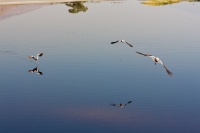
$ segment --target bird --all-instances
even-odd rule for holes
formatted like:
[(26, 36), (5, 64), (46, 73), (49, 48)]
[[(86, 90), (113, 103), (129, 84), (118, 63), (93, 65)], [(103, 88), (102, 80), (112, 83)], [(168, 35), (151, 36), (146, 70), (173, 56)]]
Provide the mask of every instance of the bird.
[(148, 54), (146, 54), (136, 51), (136, 53), (141, 54), (141, 55), (150, 57), (154, 62), (155, 66), (157, 63), (160, 63), (164, 68), (168, 74), (168, 75), (172, 77), (173, 75), (173, 73), (168, 69), (167, 68), (164, 64), (158, 57)]
[(134, 46), (122, 39), (120, 40), (116, 40), (118, 41), (111, 42), (111, 44), (114, 44), (118, 42), (126, 43), (127, 44), (131, 47), (132, 47)]
[(35, 56), (31, 55), (33, 56), (28, 56), (28, 58), (33, 59), (36, 61), (40, 60), (39, 59), (39, 56), (40, 58), (43, 54), (44, 53), (40, 53)]
[(109, 105), (119, 107), (121, 108), (126, 106), (126, 105), (131, 103), (133, 101), (128, 101), (128, 102), (124, 104), (124, 103), (117, 104), (113, 104), (113, 103)]
[(40, 71), (39, 71), (38, 67), (33, 68), (32, 70), (28, 70), (28, 72), (35, 73), (35, 72), (40, 75), (42, 75), (44, 74)]

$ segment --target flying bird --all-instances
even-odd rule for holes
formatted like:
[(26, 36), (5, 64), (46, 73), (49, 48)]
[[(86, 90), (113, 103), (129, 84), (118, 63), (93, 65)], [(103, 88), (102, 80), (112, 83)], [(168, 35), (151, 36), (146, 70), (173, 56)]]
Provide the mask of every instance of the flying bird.
[(40, 75), (42, 75), (44, 74), (40, 71), (39, 71), (38, 67), (33, 68), (32, 70), (28, 70), (28, 72), (35, 73), (35, 72)]
[(43, 54), (44, 53), (39, 53), (41, 54), (37, 54), (36, 56), (31, 55), (33, 56), (28, 56), (28, 58), (33, 59), (36, 61), (40, 60), (39, 59), (39, 56), (40, 58)]
[(125, 103), (115, 104), (109, 104), (112, 106), (120, 107), (121, 108), (126, 106), (126, 105), (131, 103), (133, 101), (128, 101), (128, 102), (124, 104)]
[(134, 46), (122, 39), (120, 40), (116, 40), (118, 41), (111, 42), (111, 44), (114, 44), (118, 42), (126, 43), (127, 44), (131, 47), (132, 47)]
[(160, 63), (164, 68), (168, 74), (169, 76), (173, 76), (173, 74), (170, 70), (169, 72), (169, 68), (168, 70), (167, 68), (164, 64), (159, 58), (149, 54), (146, 54), (139, 52), (136, 51), (136, 53), (141, 54), (141, 55), (150, 57), (154, 62), (155, 66), (157, 63)]

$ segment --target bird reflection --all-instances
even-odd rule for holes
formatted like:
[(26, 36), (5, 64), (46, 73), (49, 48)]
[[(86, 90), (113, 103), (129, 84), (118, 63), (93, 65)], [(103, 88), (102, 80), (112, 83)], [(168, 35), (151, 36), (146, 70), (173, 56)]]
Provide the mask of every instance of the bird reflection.
[(156, 66), (156, 63), (160, 63), (164, 68), (168, 74), (169, 76), (173, 76), (173, 74), (170, 70), (169, 72), (169, 68), (168, 70), (167, 68), (164, 64), (159, 58), (149, 54), (145, 54), (140, 52), (136, 52), (136, 53), (141, 54), (141, 55), (150, 57), (154, 62)]
[(129, 104), (133, 102), (131, 101), (126, 102), (128, 103), (124, 103), (114, 104), (113, 103), (109, 105), (119, 107), (121, 108), (127, 106), (127, 104)]
[(72, 7), (72, 9), (67, 10), (71, 13), (85, 12), (88, 10), (88, 7), (87, 7), (82, 4), (86, 2), (69, 2), (65, 4), (69, 7)]
[(31, 70), (28, 70), (28, 72), (35, 73), (39, 75), (43, 75), (43, 73), (38, 69), (40, 68), (36, 67)]
[(116, 40), (118, 41), (111, 42), (111, 44), (114, 44), (118, 42), (126, 43), (127, 44), (131, 47), (133, 47), (131, 44), (122, 39), (120, 40)]

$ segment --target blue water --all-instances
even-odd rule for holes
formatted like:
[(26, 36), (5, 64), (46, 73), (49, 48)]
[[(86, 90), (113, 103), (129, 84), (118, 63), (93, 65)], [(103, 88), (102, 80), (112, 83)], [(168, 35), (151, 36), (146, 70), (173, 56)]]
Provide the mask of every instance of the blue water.
[[(67, 10), (72, 9), (64, 4), (17, 6), (17, 13), (11, 8), (1, 13), (2, 18), (0, 22), (0, 99), (0, 133), (56, 133), (77, 132), (100, 133), (111, 132), (128, 133), (132, 132), (143, 133), (200, 133), (200, 68), (200, 63), (199, 59), (200, 53), (200, 3), (184, 2), (163, 6), (150, 6), (142, 4), (138, 1), (123, 1), (119, 3), (108, 2), (92, 3), (87, 2), (82, 4), (88, 8), (85, 12), (71, 13)], [(168, 75), (162, 65), (159, 64), (155, 65), (149, 57), (145, 57), (136, 53), (136, 51), (151, 54), (159, 57), (173, 74), (173, 78)], [(37, 63), (33, 60), (26, 58), (30, 55), (35, 55), (41, 52), (45, 53)], [(132, 44), (134, 48), (122, 43), (118, 43), (111, 45), (110, 42), (115, 41), (122, 38)], [(119, 104), (128, 102), (129, 100), (133, 102), (122, 108), (109, 105), (112, 103)], [(37, 66), (43, 75), (27, 72)]]

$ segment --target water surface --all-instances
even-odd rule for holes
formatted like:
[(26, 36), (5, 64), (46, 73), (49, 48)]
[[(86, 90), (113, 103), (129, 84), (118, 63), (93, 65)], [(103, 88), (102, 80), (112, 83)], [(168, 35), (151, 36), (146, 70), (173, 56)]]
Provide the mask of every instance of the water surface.
[[(0, 59), (1, 63), (0, 68), (0, 132), (3, 133), (36, 133), (40, 132), (44, 133), (89, 132), (107, 132), (168, 133), (200, 133), (200, 93), (199, 86), (200, 64), (199, 60), (200, 52), (200, 40), (199, 36), (200, 26), (200, 4), (197, 2), (183, 2), (170, 5), (160, 6), (150, 6), (142, 4), (140, 1), (119, 1), (115, 2), (106, 2), (94, 3), (88, 2), (39, 5), (18, 5), (17, 9), (18, 13), (12, 8), (0, 6), (7, 11), (1, 12), (0, 23)], [(163, 67), (159, 64), (155, 65), (150, 58), (137, 54), (136, 51), (147, 53), (157, 56), (163, 61), (169, 70), (173, 72), (173, 77), (168, 76)], [(41, 52), (45, 53), (39, 60), (39, 65), (34, 61), (27, 58), (30, 55), (35, 55)], [(115, 41), (122, 38), (132, 44), (133, 48), (121, 43), (111, 45), (110, 42)], [(110, 106), (111, 103), (125, 103), (131, 100), (133, 102), (125, 107), (121, 108)], [(37, 66), (43, 75), (27, 72)]]

